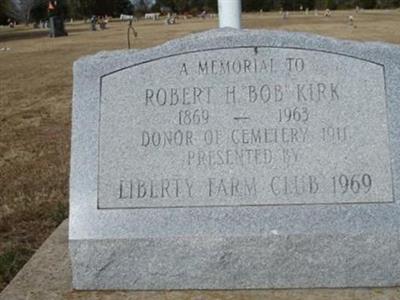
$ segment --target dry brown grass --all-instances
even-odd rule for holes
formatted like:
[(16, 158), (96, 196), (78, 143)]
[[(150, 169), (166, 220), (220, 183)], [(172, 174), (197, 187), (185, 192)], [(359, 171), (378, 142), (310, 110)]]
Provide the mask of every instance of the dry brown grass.
[[(89, 31), (90, 24), (79, 23), (67, 24), (69, 36), (55, 39), (48, 38), (45, 30), (34, 30), (20, 26), (16, 29), (0, 28), (0, 48), (9, 47), (11, 51), (0, 51), (0, 291), (51, 232), (67, 216), (68, 194), (71, 96), (72, 90), (72, 62), (82, 56), (95, 53), (99, 51), (126, 48), (126, 36), (127, 24), (114, 21), (107, 30), (94, 32)], [(312, 11), (308, 17), (300, 14), (290, 16), (288, 20), (283, 20), (278, 13), (243, 15), (243, 28), (269, 28), (299, 31), (305, 31), (347, 39), (384, 41), (400, 44), (400, 11), (367, 11), (355, 16), (357, 29), (347, 25), (347, 17), (355, 12), (335, 12), (332, 18), (314, 17)], [(140, 36), (133, 41), (135, 47), (142, 48), (154, 46), (168, 40), (194, 32), (203, 31), (217, 26), (217, 20), (192, 20), (180, 20), (178, 25), (166, 26), (162, 22), (142, 21), (134, 24)]]

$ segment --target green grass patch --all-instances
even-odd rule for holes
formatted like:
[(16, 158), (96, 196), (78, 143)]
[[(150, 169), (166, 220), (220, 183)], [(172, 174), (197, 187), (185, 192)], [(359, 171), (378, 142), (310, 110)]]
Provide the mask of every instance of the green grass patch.
[(0, 290), (5, 287), (23, 266), (29, 258), (33, 255), (34, 251), (30, 249), (22, 247), (16, 248), (10, 248), (0, 255)]

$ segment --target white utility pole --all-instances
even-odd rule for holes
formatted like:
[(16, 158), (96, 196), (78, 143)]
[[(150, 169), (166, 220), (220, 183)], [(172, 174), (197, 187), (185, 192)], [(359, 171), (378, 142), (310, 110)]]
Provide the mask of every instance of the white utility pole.
[(240, 29), (241, 25), (240, 26), (241, 6), (241, 0), (218, 0), (218, 7), (219, 27), (221, 28), (225, 27), (229, 27), (237, 29)]

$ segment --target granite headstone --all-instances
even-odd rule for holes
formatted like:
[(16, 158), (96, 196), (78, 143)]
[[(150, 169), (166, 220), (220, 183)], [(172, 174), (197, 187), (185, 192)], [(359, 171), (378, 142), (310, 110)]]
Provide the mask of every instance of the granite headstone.
[(49, 35), (50, 37), (54, 37), (67, 36), (68, 34), (65, 29), (64, 21), (62, 17), (58, 16), (51, 16), (53, 17), (49, 17), (50, 30)]
[(73, 269), (73, 286), (78, 289), (212, 289), (389, 286), (400, 284), (400, 176), (399, 145), (400, 127), (400, 48), (389, 44), (341, 41), (309, 34), (266, 31), (219, 29), (186, 37), (147, 50), (106, 52), (80, 59), (74, 66), (73, 120), (70, 189), (70, 251)]

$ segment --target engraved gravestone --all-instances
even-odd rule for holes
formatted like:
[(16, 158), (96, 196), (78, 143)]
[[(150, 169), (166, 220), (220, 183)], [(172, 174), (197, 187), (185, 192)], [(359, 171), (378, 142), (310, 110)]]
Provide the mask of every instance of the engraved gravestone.
[(399, 110), (400, 48), (386, 44), (350, 42), (297, 33), (219, 29), (170, 42), (158, 47), (137, 52), (125, 51), (103, 53), (79, 60), (74, 66), (73, 130), (72, 135), (70, 245), (74, 287), (80, 289), (295, 288), (308, 287), (387, 286), (400, 284), (400, 210), (398, 197), (399, 177)]

